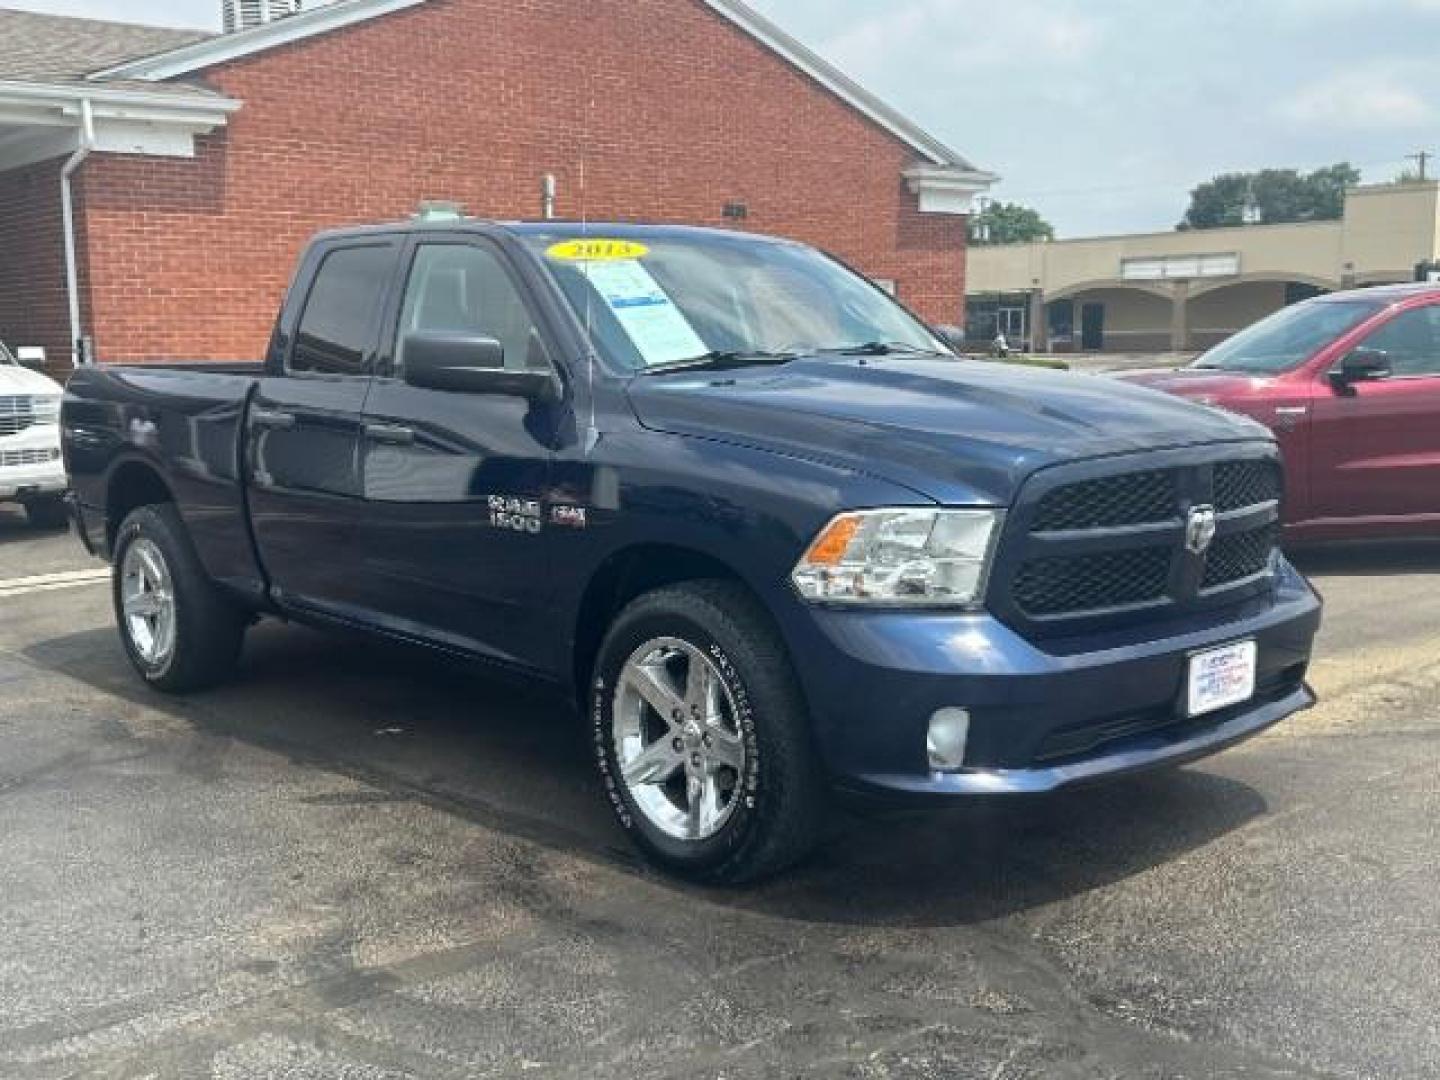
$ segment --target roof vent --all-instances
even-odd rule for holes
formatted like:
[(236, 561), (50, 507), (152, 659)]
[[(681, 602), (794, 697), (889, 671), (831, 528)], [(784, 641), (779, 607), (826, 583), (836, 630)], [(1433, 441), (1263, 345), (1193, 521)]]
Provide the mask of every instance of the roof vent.
[(221, 0), (224, 32), (229, 33), (252, 29), (298, 13), (301, 8), (301, 0)]

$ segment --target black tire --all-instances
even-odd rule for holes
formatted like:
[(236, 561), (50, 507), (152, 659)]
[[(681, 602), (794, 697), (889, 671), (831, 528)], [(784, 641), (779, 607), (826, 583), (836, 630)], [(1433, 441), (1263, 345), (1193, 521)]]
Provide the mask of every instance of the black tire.
[(24, 504), (29, 524), (37, 529), (56, 530), (67, 528), (69, 521), (69, 513), (62, 494), (29, 500)]
[[(762, 608), (743, 588), (725, 581), (699, 581), (650, 592), (631, 603), (613, 623), (600, 649), (592, 689), (591, 718), (594, 751), (604, 788), (620, 822), (646, 857), (674, 874), (709, 884), (741, 885), (779, 873), (807, 855), (820, 837), (826, 804), (826, 783), (811, 734), (808, 713), (785, 648)], [(665, 637), (697, 647), (711, 660), (735, 706), (735, 725), (744, 740), (747, 754), (743, 778), (730, 794), (735, 809), (716, 833), (705, 839), (679, 839), (657, 827), (640, 807), (622, 775), (614, 725), (617, 690), (626, 661), (647, 643)]]
[[(167, 693), (184, 693), (214, 686), (230, 675), (238, 657), (248, 620), (245, 613), (226, 598), (211, 581), (198, 558), (180, 516), (172, 504), (159, 504), (136, 509), (122, 522), (115, 541), (112, 598), (121, 639), (131, 663), (148, 684)], [(123, 569), (129, 549), (141, 538), (151, 543), (163, 559), (174, 597), (174, 646), (153, 662), (146, 659), (133, 637), (127, 621), (122, 596)]]

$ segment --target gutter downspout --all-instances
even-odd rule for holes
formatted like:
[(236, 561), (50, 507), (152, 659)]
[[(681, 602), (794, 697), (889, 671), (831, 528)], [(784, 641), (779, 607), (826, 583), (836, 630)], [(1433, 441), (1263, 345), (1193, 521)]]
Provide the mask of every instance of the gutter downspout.
[(66, 265), (66, 277), (72, 349), (72, 364), (77, 367), (89, 362), (83, 342), (81, 319), (72, 190), (72, 176), (91, 154), (96, 144), (93, 112), (90, 100), (85, 98), (80, 101), (81, 125), (79, 147), (62, 167), (62, 212)]

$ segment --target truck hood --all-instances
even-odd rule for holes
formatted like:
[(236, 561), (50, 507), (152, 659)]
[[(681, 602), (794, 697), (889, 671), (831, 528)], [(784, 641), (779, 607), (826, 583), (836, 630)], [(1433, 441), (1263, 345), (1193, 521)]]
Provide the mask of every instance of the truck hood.
[(41, 396), (60, 396), (63, 392), (60, 385), (46, 376), (23, 367), (15, 365), (0, 363), (0, 397), (24, 395)]
[(1204, 443), (1269, 439), (1269, 432), (1250, 421), (1133, 385), (1103, 378), (976, 362), (933, 359), (885, 358), (869, 360), (801, 359), (782, 366), (712, 373), (636, 377), (628, 390), (641, 424), (654, 430), (734, 442), (839, 465), (895, 482), (944, 504), (1009, 505), (1025, 478), (1040, 468), (1063, 461)]
[(1274, 380), (1269, 377), (1193, 368), (1134, 371), (1115, 376), (1119, 380), (1181, 396), (1191, 400), (1220, 404), (1249, 396)]

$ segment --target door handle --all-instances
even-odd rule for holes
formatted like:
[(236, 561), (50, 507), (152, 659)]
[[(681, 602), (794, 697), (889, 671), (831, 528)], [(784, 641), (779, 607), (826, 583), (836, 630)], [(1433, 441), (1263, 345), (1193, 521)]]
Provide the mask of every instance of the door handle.
[(387, 445), (403, 446), (412, 445), (416, 439), (415, 431), (410, 428), (396, 425), (382, 424), (365, 424), (363, 430), (366, 437), (372, 441)]
[(298, 423), (295, 415), (290, 413), (266, 409), (252, 409), (251, 418), (254, 425), (261, 428), (284, 431), (294, 429)]

